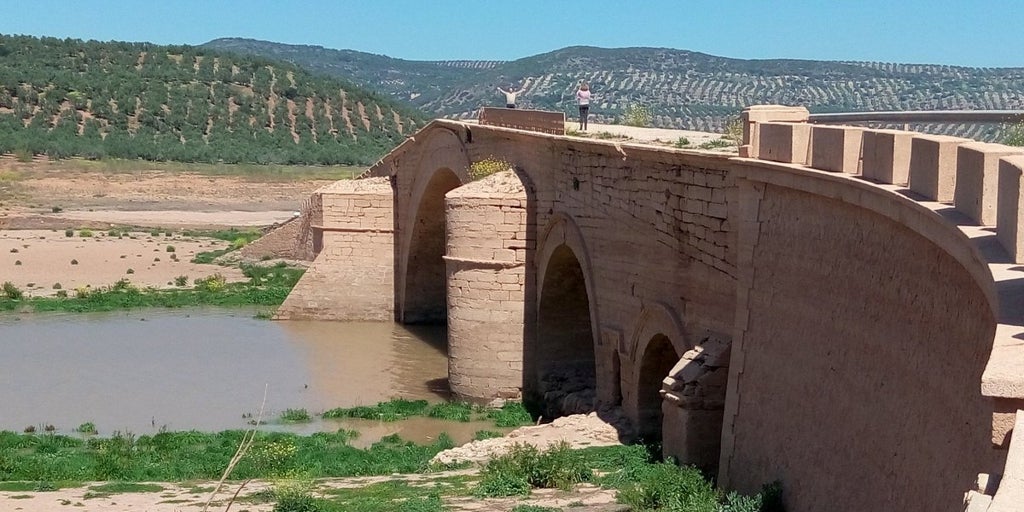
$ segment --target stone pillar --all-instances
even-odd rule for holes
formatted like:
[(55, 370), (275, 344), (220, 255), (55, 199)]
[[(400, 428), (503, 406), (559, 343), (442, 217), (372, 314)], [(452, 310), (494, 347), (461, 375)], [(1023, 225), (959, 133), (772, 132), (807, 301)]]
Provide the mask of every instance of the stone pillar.
[(759, 146), (760, 132), (758, 124), (768, 122), (785, 122), (806, 123), (809, 118), (809, 113), (806, 108), (780, 105), (756, 105), (745, 108), (741, 115), (743, 126), (743, 144), (740, 148), (740, 157), (760, 158)]
[(771, 122), (760, 124), (759, 145), (759, 158), (765, 160), (806, 165), (808, 157), (808, 151), (810, 139), (810, 125), (799, 123), (781, 123)]
[(534, 240), (527, 240), (527, 197), (519, 177), (507, 170), (446, 193), (446, 257), (448, 320), (449, 382), (454, 395), (467, 398), (521, 398), (522, 384), (526, 267), (526, 249), (533, 249)]
[(1012, 261), (1017, 264), (1024, 263), (1024, 226), (1020, 221), (1020, 217), (1024, 211), (1024, 195), (1022, 189), (1022, 173), (1024, 173), (1024, 155), (1004, 157), (999, 163), (998, 192), (996, 235), (1001, 244), (1010, 256)]
[(846, 126), (813, 125), (811, 129), (811, 157), (810, 166), (817, 169), (848, 174), (859, 174), (863, 128)]
[(662, 396), (663, 428), (663, 455), (676, 457), (681, 463), (694, 465), (712, 474), (717, 471), (720, 456), (725, 397), (729, 370), (730, 346), (726, 341), (711, 340), (685, 353), (663, 382)]
[(969, 141), (968, 139), (937, 135), (927, 135), (917, 134), (912, 137), (909, 170), (909, 188), (913, 191), (930, 200), (949, 203), (953, 201), (956, 181), (957, 151), (958, 146)]
[(998, 163), (1000, 158), (1006, 156), (1024, 154), (1024, 149), (997, 144), (978, 142), (961, 144), (958, 148), (956, 179), (954, 195), (954, 207), (982, 226), (992, 226), (996, 224), (996, 210), (999, 175)]
[(364, 320), (387, 321), (393, 319), (393, 265), (387, 264), (393, 260), (393, 192), (388, 178), (369, 178), (339, 181), (319, 190), (322, 203), (322, 225), (310, 227), (323, 233), (323, 247), (312, 264), (274, 315), (274, 319)]
[(911, 149), (911, 143), (914, 133), (894, 130), (866, 130), (863, 135), (863, 141), (861, 175), (866, 178), (882, 183), (906, 186), (909, 181), (909, 168)]

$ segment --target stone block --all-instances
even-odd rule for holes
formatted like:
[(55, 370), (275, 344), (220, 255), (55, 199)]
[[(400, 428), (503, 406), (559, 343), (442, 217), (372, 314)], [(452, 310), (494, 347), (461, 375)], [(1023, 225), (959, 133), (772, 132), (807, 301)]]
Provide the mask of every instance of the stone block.
[(1024, 149), (997, 144), (977, 142), (964, 143), (958, 147), (957, 160), (956, 183), (954, 193), (954, 207), (982, 226), (992, 226), (996, 224), (999, 171), (999, 159), (1006, 156), (1024, 154)]
[(911, 144), (914, 133), (894, 130), (867, 130), (863, 132), (862, 143), (862, 152), (861, 175), (865, 178), (879, 182), (904, 186), (908, 185)]
[(957, 149), (960, 145), (970, 140), (961, 138), (936, 135), (926, 135), (918, 134), (912, 137), (909, 167), (909, 189), (931, 200), (948, 203), (953, 201), (956, 181)]
[(859, 174), (863, 128), (844, 126), (829, 126), (821, 125), (811, 127), (811, 157), (810, 166), (817, 169), (848, 174)]
[(805, 123), (809, 118), (809, 113), (806, 108), (800, 107), (777, 105), (756, 105), (745, 108), (741, 115), (741, 121), (743, 125), (743, 146), (741, 146), (741, 156), (746, 156), (750, 158), (760, 158), (759, 147), (760, 133), (760, 124), (768, 122), (786, 122)]
[(760, 159), (786, 163), (806, 164), (810, 137), (810, 125), (790, 123), (762, 123), (760, 127), (759, 154)]
[(1024, 155), (1001, 158), (999, 162), (997, 215), (996, 230), (997, 238), (1009, 255), (1014, 263), (1024, 263), (1024, 234), (1020, 217), (1024, 211), (1021, 176), (1024, 171)]

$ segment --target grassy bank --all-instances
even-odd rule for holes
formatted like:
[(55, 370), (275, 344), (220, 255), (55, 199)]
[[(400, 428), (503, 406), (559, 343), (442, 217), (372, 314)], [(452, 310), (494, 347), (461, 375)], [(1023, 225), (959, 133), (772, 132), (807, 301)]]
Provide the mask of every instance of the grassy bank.
[(229, 306), (257, 305), (262, 306), (277, 306), (282, 303), (303, 273), (304, 269), (287, 267), (283, 264), (267, 267), (247, 264), (241, 267), (248, 282), (227, 283), (219, 274), (194, 281), (192, 288), (140, 288), (133, 285), (129, 279), (122, 279), (109, 286), (98, 288), (81, 288), (71, 291), (65, 291), (56, 297), (26, 297), (9, 283), (4, 283), (0, 296), (0, 311), (67, 312), (91, 312), (150, 307)]
[(322, 414), (322, 418), (357, 418), (393, 422), (416, 416), (430, 417), (453, 421), (468, 422), (474, 420), (492, 420), (497, 427), (515, 427), (533, 424), (533, 419), (520, 402), (508, 402), (500, 408), (488, 408), (463, 402), (450, 402), (430, 404), (425, 400), (392, 399), (386, 402), (381, 402), (373, 406), (362, 406), (350, 408), (337, 408), (326, 411)]
[[(515, 446), (512, 451), (486, 464), (478, 474), (429, 474), (440, 467), (430, 465), (430, 458), (453, 444), (445, 434), (429, 445), (416, 445), (392, 435), (364, 450), (348, 445), (356, 432), (343, 431), (306, 436), (263, 432), (230, 474), (233, 480), (275, 479), (275, 489), (248, 496), (246, 502), (275, 502), (275, 511), (443, 511), (446, 501), (515, 497), (527, 499), (535, 489), (571, 490), (584, 483), (614, 491), (618, 501), (638, 511), (767, 512), (781, 510), (779, 487), (771, 484), (755, 497), (719, 491), (698, 470), (656, 460), (643, 445), (598, 447), (575, 450), (563, 444), (543, 453), (530, 446)], [(180, 482), (218, 479), (246, 435), (239, 430), (211, 434), (196, 432), (170, 432), (147, 436), (116, 435), (112, 437), (83, 439), (53, 434), (32, 435), (0, 432), (0, 491), (17, 492), (51, 490), (89, 481), (112, 481), (101, 489), (106, 492), (144, 492), (138, 482)], [(392, 474), (393, 479), (354, 488), (332, 488), (319, 485), (315, 479)], [(523, 503), (520, 512), (556, 510)]]

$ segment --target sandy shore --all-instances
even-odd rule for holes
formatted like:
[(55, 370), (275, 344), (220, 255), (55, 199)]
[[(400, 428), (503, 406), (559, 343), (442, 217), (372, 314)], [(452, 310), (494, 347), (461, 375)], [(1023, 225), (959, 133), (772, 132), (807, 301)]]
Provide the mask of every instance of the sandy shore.
[(0, 230), (0, 282), (11, 282), (29, 296), (54, 296), (60, 288), (73, 295), (76, 288), (88, 286), (94, 288), (110, 285), (123, 278), (140, 287), (173, 287), (175, 278), (186, 275), (188, 288), (192, 286), (194, 279), (206, 277), (218, 273), (230, 281), (245, 280), (239, 269), (210, 264), (198, 264), (189, 262), (197, 253), (225, 248), (230, 244), (221, 240), (186, 237), (179, 233), (155, 236), (148, 232), (134, 232), (120, 238), (100, 231), (93, 231), (91, 237), (81, 237), (82, 230), (74, 231), (74, 236), (68, 238), (64, 231), (50, 230)]

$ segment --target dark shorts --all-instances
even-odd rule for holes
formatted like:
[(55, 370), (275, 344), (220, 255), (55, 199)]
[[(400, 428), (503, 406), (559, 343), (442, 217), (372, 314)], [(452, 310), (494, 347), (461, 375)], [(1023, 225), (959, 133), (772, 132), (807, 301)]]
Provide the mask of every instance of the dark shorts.
[(507, 103), (506, 108), (512, 109), (516, 108), (516, 105), (514, 104), (508, 104)]
[(579, 107), (579, 111), (581, 116), (585, 116), (588, 115), (589, 109), (589, 105), (580, 105)]

